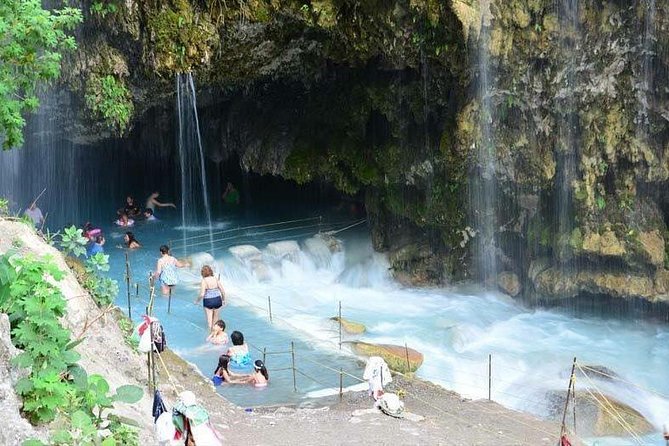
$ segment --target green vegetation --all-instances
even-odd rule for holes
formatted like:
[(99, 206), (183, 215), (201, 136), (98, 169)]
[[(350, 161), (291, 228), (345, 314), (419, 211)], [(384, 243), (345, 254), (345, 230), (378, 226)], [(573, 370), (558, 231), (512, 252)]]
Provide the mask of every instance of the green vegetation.
[(188, 0), (174, 0), (171, 7), (167, 6), (153, 13), (149, 18), (148, 25), (154, 37), (154, 44), (156, 56), (155, 67), (158, 71), (181, 72), (188, 72), (204, 63), (208, 62), (218, 41), (216, 29), (210, 19), (208, 14), (195, 10), (193, 5)]
[[(30, 255), (13, 255), (9, 253), (0, 256), (0, 311), (8, 314), (10, 319), (12, 342), (23, 351), (13, 361), (21, 367), (30, 368), (30, 374), (17, 382), (16, 390), (23, 398), (23, 411), (33, 423), (44, 423), (56, 420), (57, 430), (48, 444), (59, 445), (97, 445), (101, 430), (108, 429), (109, 433), (101, 444), (108, 446), (137, 443), (137, 434), (129, 432), (117, 419), (107, 415), (115, 402), (135, 403), (141, 399), (143, 392), (141, 388), (134, 386), (120, 386), (114, 394), (109, 394), (109, 385), (101, 375), (88, 375), (77, 363), (81, 356), (73, 349), (84, 339), (71, 340), (71, 332), (60, 324), (60, 319), (65, 315), (66, 301), (55, 283), (63, 279), (63, 274), (50, 257), (36, 258)], [(29, 441), (27, 445), (42, 445), (37, 441)]]
[(92, 13), (100, 18), (104, 18), (108, 15), (113, 15), (120, 9), (114, 0), (96, 0), (92, 2), (90, 9), (91, 13)]
[(87, 83), (85, 97), (87, 106), (93, 113), (97, 117), (101, 119), (106, 123), (108, 127), (122, 134), (127, 129), (134, 110), (134, 106), (132, 100), (132, 95), (121, 78), (113, 75), (100, 76), (96, 74), (92, 74)]
[(88, 239), (84, 237), (82, 229), (72, 226), (65, 228), (61, 237), (60, 247), (67, 255), (77, 257), (86, 253), (86, 246)]
[(60, 246), (67, 256), (66, 260), (68, 264), (74, 272), (78, 280), (100, 307), (104, 308), (112, 304), (118, 293), (118, 285), (116, 281), (101, 274), (109, 270), (109, 256), (100, 252), (87, 258), (83, 264), (77, 257), (85, 254), (88, 241), (83, 235), (82, 229), (72, 226), (64, 229), (63, 233), (60, 237)]
[(75, 39), (67, 34), (82, 20), (81, 12), (77, 9), (66, 7), (52, 11), (44, 10), (40, 0), (3, 0), (0, 4), (0, 77), (0, 134), (4, 150), (23, 145), (24, 113), (35, 111), (39, 105), (36, 89), (38, 85), (58, 78), (61, 70), (61, 52), (76, 48)]

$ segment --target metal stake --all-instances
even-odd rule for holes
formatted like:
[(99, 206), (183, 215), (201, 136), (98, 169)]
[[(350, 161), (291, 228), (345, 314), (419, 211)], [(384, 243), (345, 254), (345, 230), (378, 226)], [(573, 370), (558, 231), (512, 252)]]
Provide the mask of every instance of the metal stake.
[(339, 396), (341, 400), (343, 397), (343, 368), (340, 368), (339, 377)]
[(125, 255), (126, 269), (126, 277), (127, 293), (128, 313), (128, 317), (131, 321), (132, 320), (131, 313), (131, 309), (130, 288), (130, 268), (129, 263), (128, 254), (126, 251)]
[(168, 309), (167, 311), (169, 315), (171, 312), (171, 304), (172, 292), (172, 288), (170, 287), (169, 286), (168, 304)]
[(560, 435), (558, 441), (558, 446), (560, 446), (562, 438), (565, 432), (566, 428), (565, 424), (567, 413), (568, 405), (572, 390), (575, 374), (574, 375), (576, 364), (577, 359), (578, 358), (574, 357), (571, 371), (570, 376), (568, 390), (566, 398), (561, 427)]
[(269, 317), (270, 323), (273, 323), (272, 310), (271, 302), (271, 298), (272, 297), (268, 296), (268, 305)]
[(342, 310), (341, 301), (339, 301), (338, 319), (339, 325), (339, 348), (341, 351), (342, 347)]
[(407, 373), (411, 373), (411, 367), (409, 357), (408, 347), (406, 341), (405, 344), (405, 350), (407, 366)]
[(291, 345), (292, 365), (293, 381), (294, 389), (295, 393), (297, 391), (296, 382), (296, 377), (295, 356), (295, 352), (294, 341), (291, 341)]
[(488, 360), (489, 358), (488, 365), (488, 396), (489, 402), (491, 399), (491, 354), (489, 354)]

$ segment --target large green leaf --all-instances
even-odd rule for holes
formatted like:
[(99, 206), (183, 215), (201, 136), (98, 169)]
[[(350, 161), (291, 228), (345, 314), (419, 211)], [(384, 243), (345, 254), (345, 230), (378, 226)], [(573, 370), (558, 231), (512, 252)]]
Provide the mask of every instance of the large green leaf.
[(116, 394), (112, 397), (114, 401), (117, 401), (131, 404), (137, 402), (141, 399), (143, 395), (143, 391), (140, 387), (132, 385), (125, 385), (118, 388), (117, 387)]
[(87, 415), (84, 411), (78, 410), (72, 414), (71, 419), (71, 423), (73, 428), (84, 430), (92, 426), (93, 425), (92, 420), (89, 415)]
[(73, 365), (68, 368), (69, 373), (72, 378), (75, 388), (79, 391), (85, 391), (88, 387), (88, 377), (87, 373), (81, 366), (77, 365)]

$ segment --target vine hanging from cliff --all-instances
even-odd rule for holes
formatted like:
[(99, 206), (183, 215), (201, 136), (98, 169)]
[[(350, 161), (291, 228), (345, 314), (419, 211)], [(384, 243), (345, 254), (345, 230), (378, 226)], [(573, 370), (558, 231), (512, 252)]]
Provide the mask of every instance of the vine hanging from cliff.
[(39, 84), (58, 78), (60, 74), (61, 52), (76, 49), (75, 39), (68, 34), (82, 19), (80, 10), (66, 7), (52, 11), (43, 9), (40, 0), (4, 0), (0, 5), (0, 82), (0, 138), (4, 150), (21, 146), (23, 142), (23, 129), (25, 125), (24, 113), (35, 111), (40, 104), (35, 90)]

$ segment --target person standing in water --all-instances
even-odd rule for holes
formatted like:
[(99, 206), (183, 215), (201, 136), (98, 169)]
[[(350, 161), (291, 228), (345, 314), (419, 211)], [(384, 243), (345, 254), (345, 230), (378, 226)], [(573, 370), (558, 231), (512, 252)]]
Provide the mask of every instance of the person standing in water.
[(228, 182), (225, 190), (222, 196), (224, 203), (228, 205), (238, 205), (240, 201), (240, 197), (239, 192), (231, 182)]
[(176, 209), (176, 205), (173, 203), (162, 203), (157, 200), (159, 196), (159, 192), (153, 192), (147, 199), (145, 209), (149, 209), (155, 212), (155, 208), (158, 207), (171, 207)]
[(91, 257), (99, 253), (104, 253), (104, 249), (103, 247), (105, 243), (105, 239), (103, 235), (98, 235), (95, 239), (90, 248), (88, 253), (89, 257)]
[(154, 279), (159, 279), (161, 283), (161, 290), (163, 295), (168, 295), (173, 286), (175, 286), (178, 282), (177, 268), (188, 267), (188, 263), (180, 261), (171, 255), (169, 247), (166, 245), (161, 245), (160, 250), (161, 256), (157, 262), (156, 270), (153, 274)]
[(123, 209), (119, 212), (119, 214), (124, 213), (128, 215), (130, 217), (136, 217), (142, 214), (138, 206), (135, 204), (134, 199), (132, 196), (127, 196), (126, 199), (126, 204)]
[(200, 300), (203, 300), (203, 304), (209, 331), (211, 334), (215, 321), (218, 321), (218, 315), (220, 308), (225, 304), (225, 292), (223, 287), (219, 280), (215, 278), (212, 268), (208, 265), (204, 265), (201, 270), (202, 281), (201, 281), (199, 297), (193, 303), (198, 304)]
[(24, 215), (28, 217), (33, 223), (35, 227), (41, 227), (44, 222), (44, 218), (40, 208), (37, 207), (36, 202), (32, 202), (30, 206), (24, 211)]

